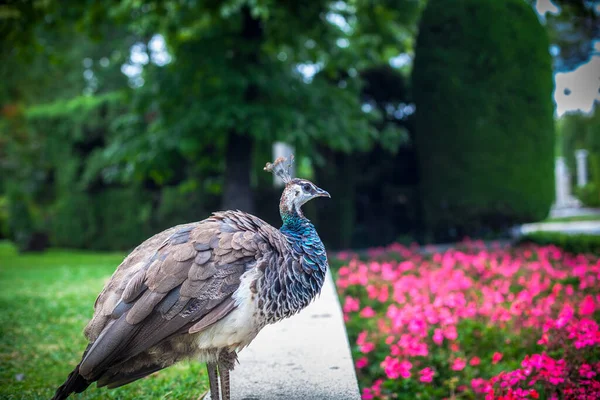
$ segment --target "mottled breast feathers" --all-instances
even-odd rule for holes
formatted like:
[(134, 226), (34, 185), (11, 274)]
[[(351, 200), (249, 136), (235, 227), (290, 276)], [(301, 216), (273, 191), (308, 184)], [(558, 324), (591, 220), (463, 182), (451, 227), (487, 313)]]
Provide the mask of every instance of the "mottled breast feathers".
[(287, 219), (281, 230), (287, 244), (292, 250), (283, 254), (280, 268), (274, 271), (266, 270), (264, 274), (259, 280), (259, 286), (266, 289), (258, 291), (259, 296), (264, 305), (266, 319), (270, 323), (275, 322), (283, 318), (293, 315), (308, 305), (321, 290), (328, 265), (325, 249), (312, 223), (306, 218)]

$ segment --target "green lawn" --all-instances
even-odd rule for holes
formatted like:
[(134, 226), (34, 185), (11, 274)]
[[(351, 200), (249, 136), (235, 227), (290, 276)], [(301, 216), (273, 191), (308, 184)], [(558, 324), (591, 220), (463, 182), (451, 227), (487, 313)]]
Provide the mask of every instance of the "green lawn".
[[(123, 258), (125, 254), (51, 250), (42, 254), (19, 255), (11, 244), (0, 241), (0, 399), (49, 399), (79, 360), (81, 354), (87, 343), (82, 332), (93, 311), (94, 300), (106, 281)], [(204, 365), (196, 363), (183, 363), (154, 374), (149, 377), (115, 390), (99, 389), (93, 385), (80, 395), (73, 395), (73, 399), (196, 399), (207, 390), (208, 385)]]

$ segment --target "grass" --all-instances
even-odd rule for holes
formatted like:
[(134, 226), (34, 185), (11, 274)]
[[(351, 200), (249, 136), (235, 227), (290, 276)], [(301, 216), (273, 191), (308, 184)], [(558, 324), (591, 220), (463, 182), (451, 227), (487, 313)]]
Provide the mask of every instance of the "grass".
[(570, 222), (591, 221), (600, 221), (600, 214), (596, 215), (589, 215), (579, 216), (565, 217), (549, 218), (541, 222)]
[[(118, 264), (122, 261), (124, 254), (53, 250), (40, 254), (18, 254), (12, 245), (6, 242), (0, 242), (0, 399), (49, 399), (77, 363), (87, 343), (82, 331), (93, 312), (94, 300)], [(154, 374), (149, 377), (115, 390), (99, 389), (93, 385), (80, 395), (74, 395), (73, 399), (186, 399), (197, 398), (209, 388), (203, 364), (190, 362), (179, 364)]]

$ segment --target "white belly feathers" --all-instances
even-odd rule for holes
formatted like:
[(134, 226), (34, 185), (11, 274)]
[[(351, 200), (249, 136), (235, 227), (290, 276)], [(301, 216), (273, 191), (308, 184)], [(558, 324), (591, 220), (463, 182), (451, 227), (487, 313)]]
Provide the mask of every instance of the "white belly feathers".
[(236, 305), (235, 309), (222, 319), (197, 334), (195, 341), (198, 347), (201, 360), (207, 358), (212, 358), (208, 353), (217, 349), (227, 349), (230, 351), (240, 350), (248, 345), (265, 325), (264, 318), (260, 316), (258, 305), (258, 298), (250, 289), (250, 285), (258, 276), (260, 272), (253, 268), (243, 274), (240, 278), (241, 282), (239, 287), (232, 295)]

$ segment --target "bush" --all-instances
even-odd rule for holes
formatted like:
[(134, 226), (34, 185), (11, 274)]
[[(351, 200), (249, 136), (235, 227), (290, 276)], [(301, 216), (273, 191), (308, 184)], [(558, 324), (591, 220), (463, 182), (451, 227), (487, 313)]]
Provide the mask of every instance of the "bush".
[(8, 237), (9, 233), (8, 220), (9, 220), (8, 209), (8, 198), (5, 196), (0, 196), (0, 239)]
[(545, 218), (554, 199), (554, 130), (552, 97), (553, 85), (548, 39), (534, 12), (527, 3), (520, 0), (431, 0), (424, 12), (420, 25), (413, 76), (413, 90), (416, 107), (416, 143), (419, 160), (425, 219), (428, 227), (437, 233), (451, 231), (449, 237), (473, 234), (485, 227), (495, 229)]
[(600, 207), (600, 188), (594, 183), (590, 183), (585, 186), (576, 189), (576, 194), (579, 199), (585, 206), (592, 207)]
[(587, 253), (600, 254), (600, 235), (588, 234), (569, 234), (558, 232), (539, 231), (525, 235), (519, 239), (518, 244), (531, 244), (531, 243), (539, 245), (554, 245), (561, 248), (566, 251), (572, 253)]
[(97, 194), (90, 194), (82, 192), (76, 192), (70, 193), (59, 199), (53, 209), (52, 221), (49, 227), (50, 236), (54, 245), (66, 248), (78, 248), (98, 250), (127, 250), (139, 244), (153, 233), (151, 226), (151, 216), (152, 206), (149, 193), (139, 188), (108, 188)]
[(136, 246), (146, 239), (153, 233), (151, 228), (150, 221), (152, 210), (152, 204), (147, 193), (140, 188), (132, 187), (133, 188), (106, 189), (93, 197), (93, 204), (95, 209), (99, 232), (97, 239), (91, 244), (90, 248), (100, 250), (110, 249), (115, 250), (129, 250)]
[(154, 230), (158, 232), (176, 225), (201, 220), (209, 216), (210, 213), (218, 210), (220, 197), (202, 191), (199, 187), (186, 188), (184, 184), (178, 186), (170, 186), (162, 188), (160, 194), (160, 202), (153, 212), (152, 219), (152, 225)]
[(579, 111), (569, 113), (561, 117), (558, 125), (559, 149), (560, 153), (565, 157), (569, 169), (575, 176), (576, 172), (576, 150), (583, 149), (588, 150), (588, 159), (587, 159), (591, 181), (598, 189), (600, 186), (600, 108), (597, 102), (592, 114), (585, 114)]
[(94, 212), (93, 201), (92, 197), (85, 193), (76, 193), (74, 192), (58, 200), (54, 208), (50, 230), (51, 239), (54, 245), (67, 248), (93, 248), (94, 240), (98, 234), (98, 222)]
[(37, 207), (26, 193), (18, 190), (12, 190), (8, 193), (7, 200), (7, 219), (8, 237), (15, 242), (18, 249), (23, 252), (30, 251), (43, 251), (49, 244), (47, 235), (42, 228), (44, 225), (44, 218), (39, 207)]

